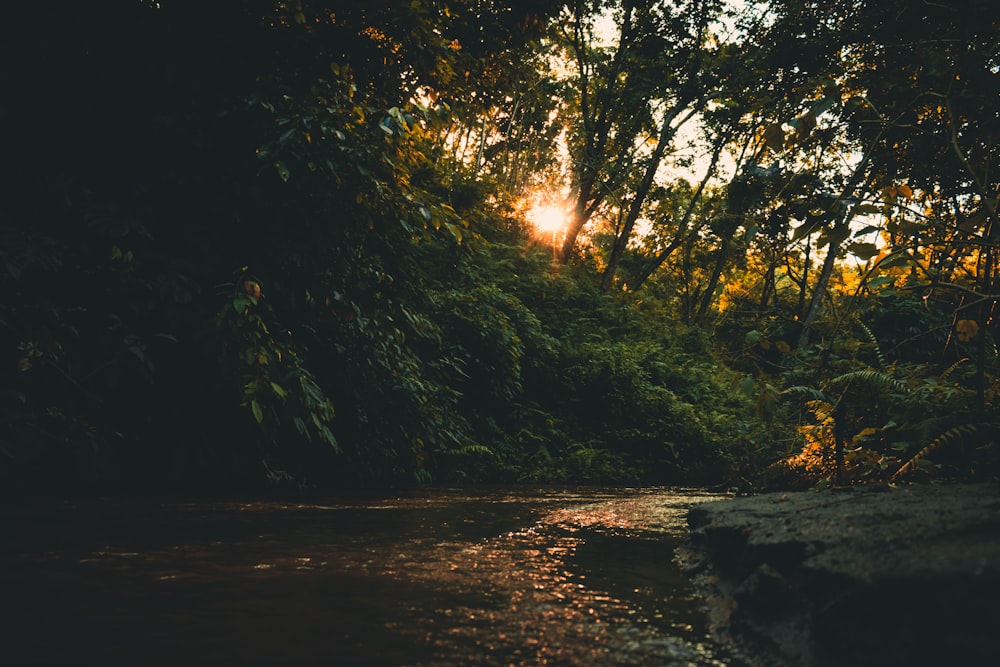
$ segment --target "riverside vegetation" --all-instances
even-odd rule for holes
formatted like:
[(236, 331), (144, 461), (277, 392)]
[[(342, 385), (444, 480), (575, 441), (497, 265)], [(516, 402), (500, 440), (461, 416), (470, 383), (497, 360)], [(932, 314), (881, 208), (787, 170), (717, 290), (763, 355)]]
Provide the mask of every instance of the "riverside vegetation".
[[(928, 479), (996, 477), (1000, 415), (997, 326), (1000, 171), (1000, 27), (992, 2), (718, 2), (413, 0), (408, 2), (139, 0), (93, 3), (48, 0), (5, 10), (1, 117), (7, 166), (0, 212), (0, 479), (4, 493), (308, 491), (487, 481), (707, 484), (752, 490)], [(533, 205), (561, 205), (563, 224), (541, 234), (531, 222)]]

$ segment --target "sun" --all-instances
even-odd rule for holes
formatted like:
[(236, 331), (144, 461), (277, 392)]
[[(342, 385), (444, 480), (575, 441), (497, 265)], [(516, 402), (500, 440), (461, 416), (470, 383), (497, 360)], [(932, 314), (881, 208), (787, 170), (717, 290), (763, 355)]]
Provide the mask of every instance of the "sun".
[(565, 228), (567, 220), (567, 216), (565, 211), (562, 207), (555, 205), (537, 205), (527, 211), (527, 217), (534, 225), (539, 234), (555, 236)]

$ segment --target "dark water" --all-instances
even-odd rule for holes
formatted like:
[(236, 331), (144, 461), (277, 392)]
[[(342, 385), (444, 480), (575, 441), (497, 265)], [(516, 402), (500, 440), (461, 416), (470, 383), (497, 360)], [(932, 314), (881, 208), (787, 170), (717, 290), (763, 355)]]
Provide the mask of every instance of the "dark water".
[(2, 621), (0, 658), (5, 664), (170, 665), (440, 665), (723, 665), (732, 663), (709, 642), (695, 593), (671, 559), (683, 532), (686, 508), (712, 497), (695, 492), (644, 489), (607, 491), (437, 491), (386, 500), (308, 504), (263, 503), (155, 503), (119, 499), (68, 505), (1, 507), (0, 583), (7, 619)]

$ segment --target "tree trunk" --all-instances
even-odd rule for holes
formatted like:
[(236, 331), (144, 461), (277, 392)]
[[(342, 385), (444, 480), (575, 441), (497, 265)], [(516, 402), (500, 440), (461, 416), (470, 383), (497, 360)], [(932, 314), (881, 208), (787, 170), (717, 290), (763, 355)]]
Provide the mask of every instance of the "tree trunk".
[(697, 110), (697, 106), (675, 127), (673, 123), (690, 102), (682, 100), (664, 117), (655, 149), (649, 159), (641, 182), (635, 192), (627, 215), (623, 223), (621, 231), (615, 238), (602, 279), (602, 290), (610, 291), (619, 262), (626, 248), (645, 201), (652, 187), (656, 173), (667, 147), (672, 140), (679, 126), (692, 117)]
[[(800, 349), (807, 345), (811, 328), (819, 314), (821, 305), (830, 279), (841, 244), (849, 234), (848, 228), (854, 215), (854, 206), (849, 206), (846, 213), (839, 216), (830, 235), (829, 250), (805, 315), (802, 322), (802, 326), (796, 347)], [(858, 188), (864, 180), (865, 171), (874, 149), (870, 148), (855, 169), (846, 185), (836, 201), (843, 202), (851, 200)], [(827, 214), (831, 213), (828, 208)]]
[(695, 318), (698, 321), (702, 320), (705, 316), (714, 299), (714, 295), (722, 276), (722, 274), (729, 257), (732, 245), (732, 241), (737, 227), (734, 221), (726, 221), (727, 228), (722, 236), (722, 242), (716, 257), (716, 261), (706, 291), (703, 296), (702, 300)]
[(576, 241), (581, 231), (605, 197), (608, 185), (595, 192), (598, 179), (599, 165), (603, 163), (612, 123), (611, 110), (617, 90), (618, 75), (624, 66), (633, 28), (632, 21), (633, 2), (629, 0), (623, 3), (619, 42), (608, 74), (606, 87), (599, 89), (593, 102), (590, 98), (590, 74), (591, 64), (588, 59), (589, 46), (585, 42), (582, 18), (578, 5), (573, 36), (568, 38), (575, 52), (579, 78), (581, 117), (584, 135), (583, 155), (574, 164), (576, 192), (573, 214), (557, 258), (565, 264), (572, 255)]
[(679, 224), (677, 233), (672, 241), (661, 251), (657, 255), (633, 286), (632, 291), (638, 290), (646, 281), (687, 238), (687, 228), (694, 211), (709, 181), (715, 172), (722, 150), (731, 137), (732, 132), (718, 139), (714, 147), (712, 157), (705, 174), (691, 199)]
[[(808, 344), (809, 333), (818, 315), (830, 279), (832, 275), (840, 245), (831, 241), (816, 285), (809, 303), (808, 309), (803, 317), (802, 326), (797, 343), (797, 348), (801, 348)], [(834, 229), (839, 229), (842, 224), (846, 224), (849, 219), (845, 218), (843, 222), (837, 225)]]
[(766, 309), (770, 301), (770, 298), (775, 291), (775, 279), (777, 263), (771, 260), (765, 273), (760, 299), (758, 305), (758, 309), (761, 313)]
[(576, 240), (580, 232), (589, 219), (591, 210), (588, 206), (595, 181), (595, 174), (587, 173), (582, 175), (582, 179), (578, 186), (572, 216), (566, 231), (558, 257), (561, 263), (566, 263), (572, 255)]
[(790, 263), (790, 259), (786, 258), (786, 268), (790, 276), (799, 288), (799, 294), (795, 312), (800, 320), (804, 318), (808, 286), (809, 274), (812, 267), (811, 256), (811, 244), (807, 242), (804, 253), (802, 274), (800, 279), (796, 279), (792, 274)]

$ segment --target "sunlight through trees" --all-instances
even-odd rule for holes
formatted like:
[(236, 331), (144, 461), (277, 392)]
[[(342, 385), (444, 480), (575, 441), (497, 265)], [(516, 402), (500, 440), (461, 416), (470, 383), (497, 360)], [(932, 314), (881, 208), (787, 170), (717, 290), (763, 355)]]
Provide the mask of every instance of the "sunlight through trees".
[(479, 479), (814, 484), (944, 476), (977, 478), (997, 470), (1000, 383), (996, 312), (1000, 279), (1000, 78), (997, 13), (985, 0), (964, 3), (608, 0), (509, 2), (469, 0), (392, 3), (159, 0), (108, 5), (53, 0), (5, 23), (6, 87), (18, 93), (0, 112), (9, 127), (7, 193), (0, 222), (0, 345), (10, 377), (0, 393), (0, 480), (11, 488), (242, 484), (333, 487)]

